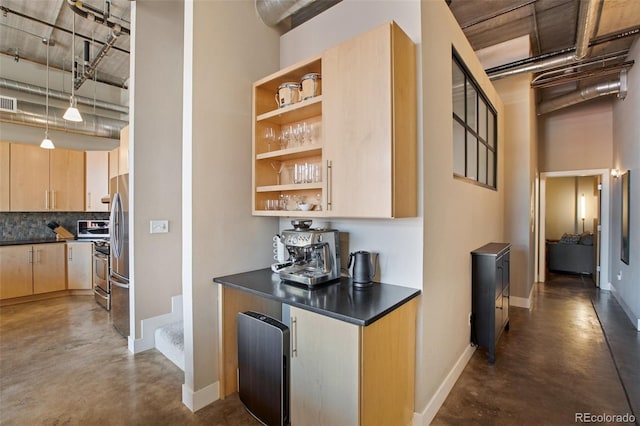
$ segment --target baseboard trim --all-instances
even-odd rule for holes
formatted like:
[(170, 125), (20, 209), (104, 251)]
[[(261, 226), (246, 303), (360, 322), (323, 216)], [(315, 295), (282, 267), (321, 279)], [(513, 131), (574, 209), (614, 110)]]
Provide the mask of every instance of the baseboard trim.
[(218, 381), (195, 392), (185, 384), (182, 385), (182, 401), (185, 406), (187, 406), (193, 413), (216, 401), (220, 398), (220, 382)]
[(531, 309), (532, 305), (533, 296), (533, 292), (536, 284), (534, 283), (531, 287), (530, 292), (527, 298), (523, 298), (515, 296), (509, 296), (509, 304), (512, 306), (524, 308)]
[(640, 331), (640, 318), (636, 317), (631, 309), (622, 298), (617, 290), (612, 284), (611, 286), (611, 292), (622, 309), (629, 319), (632, 324), (636, 329), (638, 331)]
[(427, 426), (432, 422), (445, 400), (471, 358), (475, 351), (475, 347), (469, 345), (463, 352), (454, 365), (434, 395), (421, 413), (414, 413), (413, 420), (413, 426)]
[(141, 320), (141, 339), (133, 339), (129, 344), (129, 350), (133, 353), (137, 353), (151, 349), (155, 347), (155, 331), (156, 329), (171, 323), (183, 320), (182, 299), (182, 295), (179, 295), (171, 297), (172, 311), (169, 313)]

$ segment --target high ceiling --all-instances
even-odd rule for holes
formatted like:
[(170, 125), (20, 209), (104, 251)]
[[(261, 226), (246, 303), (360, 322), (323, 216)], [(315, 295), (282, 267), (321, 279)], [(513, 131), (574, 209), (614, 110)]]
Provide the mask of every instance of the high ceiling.
[[(579, 18), (580, 10), (587, 5), (588, 0), (450, 0), (450, 8), (474, 49), (479, 50), (523, 36), (529, 36), (531, 53), (533, 57), (549, 55), (554, 52), (570, 52), (575, 47), (580, 23)], [(585, 58), (572, 68), (560, 68), (560, 72), (551, 74), (555, 78), (540, 80), (546, 84), (537, 85), (539, 98), (546, 99), (555, 97), (561, 93), (578, 89), (610, 79), (619, 73), (619, 68), (628, 68), (631, 64), (622, 65), (627, 61), (626, 53), (638, 35), (640, 28), (640, 0), (595, 0), (595, 25), (593, 31), (589, 36), (591, 46)], [(612, 41), (604, 41), (608, 35), (616, 35)], [(623, 37), (624, 32), (632, 35)]]
[(89, 41), (91, 60), (101, 50), (112, 34), (121, 31), (112, 47), (108, 49), (104, 58), (97, 66), (96, 80), (119, 87), (125, 87), (129, 77), (129, 48), (130, 38), (127, 32), (130, 28), (130, 14), (131, 2), (126, 0), (112, 0), (108, 2), (101, 0), (90, 0), (78, 2), (77, 13), (69, 6), (76, 5), (76, 1), (54, 0), (26, 1), (22, 0), (0, 0), (0, 53), (12, 57), (17, 61), (28, 61), (45, 64), (47, 52), (46, 40), (50, 40), (49, 61), (51, 67), (68, 71), (72, 65), (72, 33), (75, 18), (75, 57), (82, 73), (84, 41)]
[[(74, 57), (79, 64), (79, 73), (83, 72), (84, 40), (89, 41), (91, 46), (91, 63), (101, 49), (107, 50), (103, 58), (95, 64), (96, 72), (87, 77), (117, 87), (127, 87), (129, 77), (130, 23), (131, 0), (88, 0), (81, 2), (70, 0), (0, 0), (0, 53), (19, 61), (45, 64), (47, 52), (46, 40), (50, 40), (49, 59), (51, 67), (68, 71), (72, 65), (72, 34), (74, 19), (76, 36)], [(531, 57), (575, 48), (581, 7), (590, 0), (446, 0), (474, 49), (478, 50), (525, 35), (530, 37)], [(548, 98), (610, 78), (615, 75), (627, 60), (625, 54), (640, 31), (640, 0), (594, 0), (597, 6), (594, 31), (589, 38), (593, 44), (581, 66), (562, 70), (561, 85), (555, 84), (540, 85), (539, 98)], [(294, 0), (301, 8), (278, 26), (283, 31), (294, 27), (320, 13), (341, 0)], [(625, 31), (633, 35), (601, 43), (603, 36), (620, 34)], [(261, 0), (272, 6), (276, 6), (279, 1)], [(584, 61), (599, 58), (594, 64), (585, 65)], [(110, 38), (114, 45), (107, 49), (105, 45)], [(613, 55), (613, 59), (602, 56)]]

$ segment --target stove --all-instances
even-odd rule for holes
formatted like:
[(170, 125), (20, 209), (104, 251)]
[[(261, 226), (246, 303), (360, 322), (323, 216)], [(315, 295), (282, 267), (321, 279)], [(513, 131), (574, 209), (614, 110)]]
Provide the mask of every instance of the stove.
[(110, 244), (108, 240), (93, 240), (93, 279), (94, 297), (97, 303), (108, 311), (111, 309), (111, 285), (109, 277), (110, 269)]

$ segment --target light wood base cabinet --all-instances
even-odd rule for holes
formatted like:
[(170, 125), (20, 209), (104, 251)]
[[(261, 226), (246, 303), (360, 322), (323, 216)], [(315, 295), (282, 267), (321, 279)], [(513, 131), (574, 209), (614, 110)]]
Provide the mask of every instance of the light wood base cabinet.
[(9, 211), (10, 207), (9, 201), (10, 177), (10, 158), (9, 154), (10, 150), (10, 146), (8, 142), (0, 142), (0, 211)]
[(66, 290), (66, 267), (65, 244), (58, 243), (50, 244), (24, 245), (0, 247), (0, 299), (6, 299), (63, 290)]
[(412, 423), (414, 400), (416, 300), (412, 300), (367, 327), (361, 327), (291, 306), (291, 397), (290, 401), (292, 425), (404, 425)]
[(92, 254), (93, 244), (86, 242), (67, 242), (67, 268), (68, 274), (67, 287), (69, 290), (76, 289), (92, 289), (93, 267), (93, 258)]

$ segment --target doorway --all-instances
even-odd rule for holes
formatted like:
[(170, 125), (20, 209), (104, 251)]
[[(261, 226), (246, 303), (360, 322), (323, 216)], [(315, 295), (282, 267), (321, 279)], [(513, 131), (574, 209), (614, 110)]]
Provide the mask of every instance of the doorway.
[[(540, 206), (539, 211), (538, 260), (537, 281), (542, 282), (546, 281), (548, 240), (559, 240), (564, 233), (578, 235), (584, 232), (592, 232), (596, 252), (594, 261), (593, 278), (596, 285), (603, 289), (609, 289), (609, 192), (609, 169), (598, 169), (594, 170), (583, 170), (540, 173)], [(549, 222), (547, 215), (552, 215), (557, 211), (563, 211), (561, 219)]]

